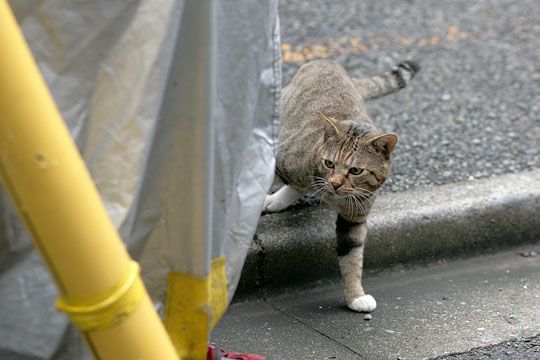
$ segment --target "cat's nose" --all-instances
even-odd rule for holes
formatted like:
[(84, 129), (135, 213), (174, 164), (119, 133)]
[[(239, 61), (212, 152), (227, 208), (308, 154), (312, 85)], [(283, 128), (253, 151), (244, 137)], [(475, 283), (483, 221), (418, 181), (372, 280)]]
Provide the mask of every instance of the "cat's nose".
[(332, 181), (330, 182), (332, 186), (334, 189), (335, 190), (336, 190), (343, 185), (342, 184), (341, 182), (334, 181)]

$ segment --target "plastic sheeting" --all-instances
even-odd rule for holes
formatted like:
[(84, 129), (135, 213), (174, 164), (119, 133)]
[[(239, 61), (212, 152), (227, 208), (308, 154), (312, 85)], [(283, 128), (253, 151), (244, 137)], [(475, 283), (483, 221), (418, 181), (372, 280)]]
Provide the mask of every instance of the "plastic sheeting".
[[(158, 307), (164, 301), (167, 274), (172, 271), (207, 277), (211, 259), (226, 255), (229, 299), (233, 295), (256, 227), (264, 197), (272, 181), (281, 81), (281, 73), (277, 1), (177, 1), (157, 0), (77, 1), (44, 0), (40, 1), (13, 1), (11, 5), (58, 106), (85, 160), (110, 216), (133, 256), (141, 263), (143, 279)], [(64, 317), (53, 308), (56, 290), (5, 195), (1, 193), (0, 238), (0, 359), (44, 358), (72, 359), (90, 356)]]

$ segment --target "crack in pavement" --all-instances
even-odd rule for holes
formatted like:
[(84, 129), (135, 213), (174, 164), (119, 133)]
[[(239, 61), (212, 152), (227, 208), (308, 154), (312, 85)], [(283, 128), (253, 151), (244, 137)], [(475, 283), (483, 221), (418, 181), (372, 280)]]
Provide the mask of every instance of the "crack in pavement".
[(257, 264), (256, 285), (261, 299), (273, 309), (283, 315), (298, 322), (309, 329), (313, 330), (313, 331), (335, 343), (341, 347), (346, 349), (361, 358), (365, 358), (363, 356), (352, 348), (328, 335), (307, 323), (300, 318), (293, 315), (277, 307), (270, 302), (269, 301), (267, 292), (268, 292), (265, 274), (266, 250), (260, 238), (255, 233), (253, 240), (258, 247), (257, 252)]
[(361, 358), (365, 358), (362, 355), (352, 348), (341, 342), (328, 335), (316, 328), (305, 322), (300, 318), (293, 315), (277, 307), (271, 303), (270, 304), (267, 300), (267, 304), (273, 309), (289, 318), (295, 320), (304, 326), (312, 330), (342, 347), (353, 353)]
[(267, 303), (267, 283), (265, 275), (266, 250), (260, 238), (255, 234), (253, 238), (253, 242), (258, 246), (256, 257), (256, 277), (255, 282), (256, 290), (261, 298)]

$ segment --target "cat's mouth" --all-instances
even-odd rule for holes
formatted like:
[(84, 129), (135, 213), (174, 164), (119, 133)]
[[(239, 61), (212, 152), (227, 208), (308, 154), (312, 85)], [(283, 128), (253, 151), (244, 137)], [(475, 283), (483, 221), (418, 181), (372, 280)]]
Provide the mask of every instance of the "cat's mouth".
[(358, 189), (354, 190), (345, 188), (339, 188), (335, 189), (332, 187), (328, 187), (328, 193), (332, 196), (336, 198), (343, 199), (352, 198), (356, 198), (360, 200), (365, 200), (370, 198), (373, 194), (373, 192), (365, 189)]
[(330, 190), (333, 195), (336, 195), (342, 197), (347, 195), (348, 194), (341, 189), (339, 188), (337, 189), (332, 189)]
[(349, 197), (352, 195), (350, 191), (343, 189), (340, 188), (336, 189), (330, 187), (329, 191), (330, 195), (331, 195), (337, 198), (344, 198)]

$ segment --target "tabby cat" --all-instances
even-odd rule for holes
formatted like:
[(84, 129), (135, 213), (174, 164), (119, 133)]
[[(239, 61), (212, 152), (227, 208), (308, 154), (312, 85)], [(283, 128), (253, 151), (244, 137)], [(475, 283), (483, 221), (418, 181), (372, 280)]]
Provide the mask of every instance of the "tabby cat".
[(276, 165), (276, 173), (286, 185), (273, 194), (265, 197), (264, 210), (268, 212), (282, 211), (308, 192), (333, 206), (338, 212), (336, 226), (338, 259), (345, 289), (345, 297), (349, 308), (359, 312), (372, 312), (376, 306), (376, 300), (370, 295), (366, 295), (361, 284), (364, 244), (367, 232), (366, 219), (374, 201), (378, 190), (389, 176), (392, 152), (397, 142), (397, 136), (392, 133), (385, 133), (378, 131), (368, 116), (364, 107), (364, 101), (386, 95), (405, 87), (420, 68), (413, 62), (403, 62), (391, 71), (365, 79), (350, 78), (340, 63), (324, 60), (318, 60), (302, 65), (288, 86), (283, 89), (281, 116), (282, 121)]

